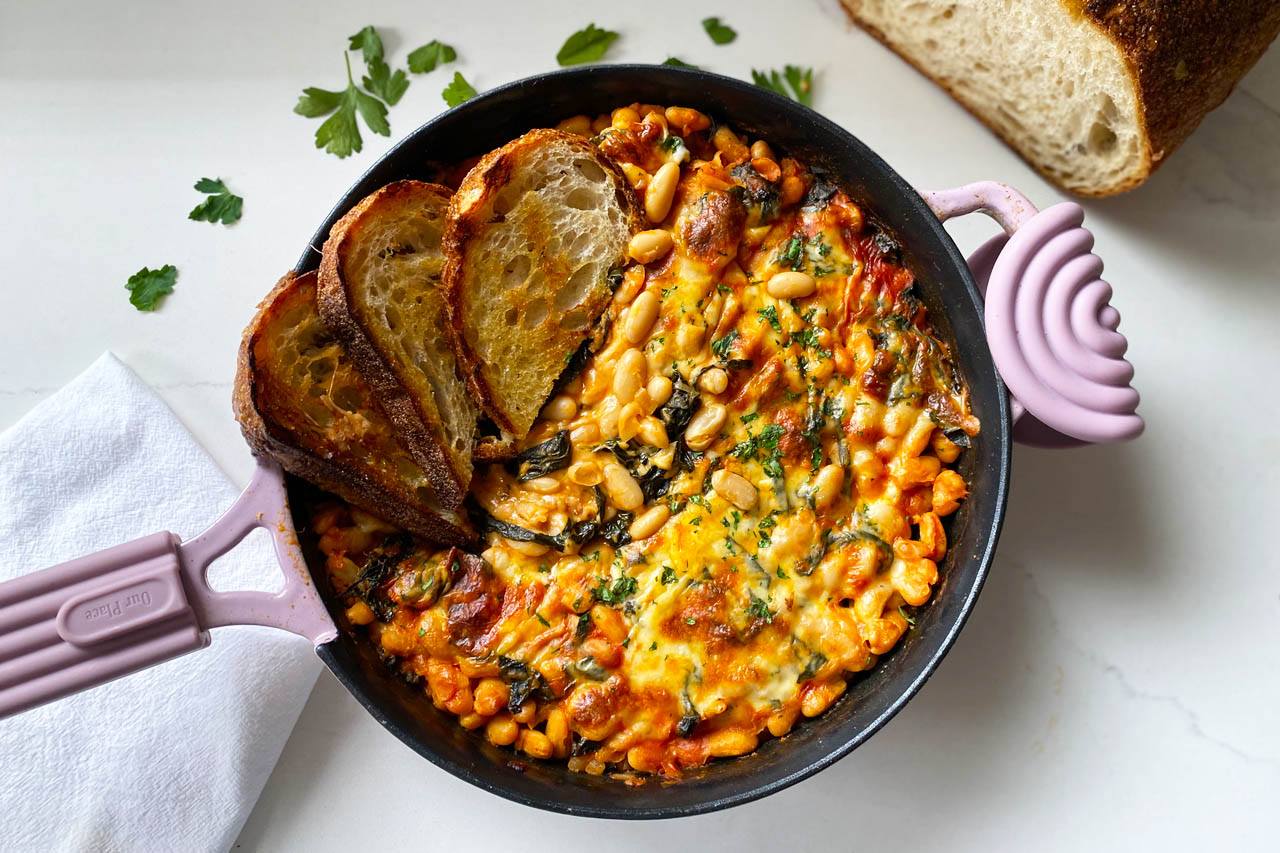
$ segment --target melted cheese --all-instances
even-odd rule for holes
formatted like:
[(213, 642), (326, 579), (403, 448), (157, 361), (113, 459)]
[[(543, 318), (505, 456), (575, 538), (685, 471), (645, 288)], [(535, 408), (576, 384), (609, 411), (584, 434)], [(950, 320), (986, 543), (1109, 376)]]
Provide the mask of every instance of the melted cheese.
[[(597, 517), (597, 490), (568, 476), (580, 462), (607, 467), (620, 459), (666, 483), (636, 514), (661, 503), (671, 515), (653, 535), (612, 548), (596, 537), (555, 549), (490, 533), (485, 555), (505, 588), (501, 617), (486, 656), (524, 662), (564, 689), (538, 713), (540, 722), (561, 703), (572, 727), (602, 741), (592, 759), (605, 764), (628, 759), (639, 769), (672, 772), (729, 749), (717, 732), (738, 731), (748, 742), (838, 695), (847, 673), (866, 669), (910, 627), (906, 603), (922, 604), (936, 578), (939, 543), (912, 538), (932, 500), (932, 483), (958, 450), (934, 426), (978, 430), (944, 344), (932, 337), (894, 247), (846, 196), (791, 160), (744, 160), (744, 143), (695, 133), (678, 144), (663, 114), (650, 110), (643, 121), (614, 123), (597, 142), (643, 187), (664, 161), (683, 164), (676, 200), (664, 223), (675, 243), (669, 256), (627, 272), (594, 355), (564, 390), (576, 403), (572, 419), (539, 421), (520, 447), (529, 448), (564, 431), (586, 438), (573, 442), (568, 465), (527, 483), (501, 464), (476, 471), (471, 494), (492, 517), (547, 536), (564, 535), (574, 523), (614, 521), (621, 510), (610, 501)], [(619, 429), (665, 413), (643, 390), (633, 399), (617, 398), (614, 367), (633, 346), (643, 354), (644, 381), (661, 375), (696, 394), (698, 406), (723, 405), (729, 413), (708, 447), (695, 453), (671, 434), (672, 448), (645, 445), (638, 434), (619, 441)], [(658, 295), (659, 314), (642, 341), (627, 340), (630, 307), (642, 291)], [(712, 473), (721, 470), (746, 478), (757, 497), (743, 510), (712, 488)], [(814, 294), (791, 300), (770, 295), (769, 279), (788, 271), (803, 272), (817, 284)], [(725, 370), (728, 388), (717, 394), (697, 390), (699, 377), (709, 370)], [(842, 483), (836, 495), (821, 495), (819, 471), (838, 466)], [(420, 626), (430, 615), (401, 608), (395, 619)]]

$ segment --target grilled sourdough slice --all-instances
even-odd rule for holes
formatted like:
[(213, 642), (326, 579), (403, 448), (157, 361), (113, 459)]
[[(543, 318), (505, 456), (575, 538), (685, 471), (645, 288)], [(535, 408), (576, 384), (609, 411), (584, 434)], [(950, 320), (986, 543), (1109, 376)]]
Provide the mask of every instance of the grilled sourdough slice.
[(610, 271), (624, 263), (628, 240), (641, 227), (642, 215), (636, 195), (616, 165), (582, 137), (554, 130), (534, 130), (483, 157), (467, 174), (451, 202), (445, 236), (445, 278), (452, 342), (475, 398), (498, 426), (520, 438), (526, 435), (566, 363), (611, 300)]
[(466, 519), (440, 505), (429, 479), (399, 443), (370, 390), (320, 318), (316, 305), (316, 281), (313, 272), (296, 278), (292, 273), (283, 277), (259, 307), (258, 313), (245, 331), (239, 357), (234, 396), (235, 411), (246, 439), (255, 453), (272, 458), (286, 470), (332, 492), (360, 508), (415, 533), (441, 543), (464, 545), (475, 542), (476, 535)]
[(431, 479), (441, 502), (454, 509), (460, 505), (471, 477), (474, 437), (479, 411), (459, 373), (446, 328), (446, 313), (441, 275), (444, 264), (442, 242), (445, 218), (452, 191), (439, 185), (414, 181), (396, 181), (369, 195), (334, 225), (324, 246), (319, 273), (318, 303), (321, 317), (343, 345), (392, 424), (402, 444)]
[(1227, 95), (1280, 30), (1280, 4), (1274, 0), (1023, 0), (921, 0), (906, 4), (889, 0), (841, 0), (855, 21), (952, 94), (1044, 175), (1069, 191), (1088, 196), (1106, 196), (1141, 184)]

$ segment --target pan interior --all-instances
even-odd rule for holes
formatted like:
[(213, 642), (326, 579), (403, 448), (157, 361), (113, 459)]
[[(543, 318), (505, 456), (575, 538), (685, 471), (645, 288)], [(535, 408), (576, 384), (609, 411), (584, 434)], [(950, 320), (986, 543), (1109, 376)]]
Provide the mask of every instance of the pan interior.
[[(766, 141), (778, 152), (824, 169), (902, 245), (906, 265), (916, 274), (935, 332), (951, 344), (983, 428), (959, 464), (972, 495), (948, 521), (949, 548), (932, 601), (919, 611), (914, 629), (870, 671), (855, 676), (844, 696), (822, 716), (801, 723), (783, 739), (766, 739), (754, 755), (713, 762), (670, 785), (657, 780), (635, 787), (611, 777), (572, 773), (562, 764), (525, 759), (459, 727), (454, 716), (434, 708), (420, 687), (409, 686), (380, 664), (370, 644), (345, 635), (318, 650), (324, 662), (381, 723), (422, 756), (469, 782), (514, 801), (569, 814), (618, 818), (654, 818), (694, 814), (731, 806), (777, 791), (825, 767), (867, 739), (913, 695), (945, 655), (973, 605), (995, 549), (1006, 499), (1010, 448), (1007, 399), (985, 342), (979, 297), (959, 251), (913, 189), (856, 138), (818, 114), (756, 86), (705, 72), (657, 66), (602, 66), (549, 74), (500, 87), (422, 126), (375, 164), (335, 207), (311, 241), (320, 247), (334, 221), (367, 194), (395, 179), (430, 180), (439, 166), (482, 154), (535, 127), (553, 126), (561, 119), (581, 113), (594, 115), (635, 101), (692, 107)], [(315, 496), (312, 487), (290, 477), (290, 497), (302, 546), (317, 579), (326, 575), (304, 512)], [(299, 273), (317, 267), (320, 255), (309, 247), (297, 264)], [(338, 623), (341, 609), (321, 579), (330, 612)]]

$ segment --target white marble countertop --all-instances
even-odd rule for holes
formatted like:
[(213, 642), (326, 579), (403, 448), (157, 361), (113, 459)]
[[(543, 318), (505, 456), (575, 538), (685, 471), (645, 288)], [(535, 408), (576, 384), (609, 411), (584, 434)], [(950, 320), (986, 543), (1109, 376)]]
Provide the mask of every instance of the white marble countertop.
[[(690, 849), (850, 849), (890, 843), (920, 849), (1267, 848), (1280, 830), (1280, 558), (1272, 530), (1280, 479), (1280, 396), (1274, 372), (1280, 360), (1280, 51), (1273, 51), (1147, 185), (1123, 197), (1084, 204), (1129, 338), (1149, 430), (1131, 445), (1062, 452), (1017, 451), (1008, 519), (997, 559), (975, 613), (941, 670), (899, 716), (865, 746), (827, 771), (762, 803), (679, 821), (609, 826), (609, 848), (639, 851), (671, 838)], [(1043, 206), (1062, 198), (941, 92), (845, 21), (833, 0), (749, 13), (740, 5), (653, 0), (634, 9), (595, 9), (565, 2), (369, 3), (356, 12), (300, 3), (158, 1), (128, 6), (53, 1), (7, 8), (0, 31), (0, 183), (5, 201), (0, 238), (7, 320), (0, 338), (0, 427), (6, 426), (110, 348), (155, 387), (231, 476), (244, 483), (252, 464), (229, 410), (238, 334), (260, 296), (293, 262), (335, 198), (396, 139), (441, 110), (446, 73), (418, 76), (391, 115), (392, 139), (365, 134), (365, 151), (342, 162), (311, 147), (315, 123), (290, 113), (303, 85), (339, 86), (345, 36), (369, 22), (380, 28), (396, 65), (412, 47), (437, 37), (459, 48), (458, 68), (480, 89), (552, 68), (559, 43), (589, 20), (622, 32), (608, 59), (658, 62), (670, 54), (742, 78), (755, 66), (797, 62), (815, 67), (815, 107), (860, 136), (917, 186), (942, 187), (990, 177), (1009, 181)], [(322, 676), (237, 848), (333, 850), (402, 844), (436, 850), (518, 844), (597, 849), (601, 824), (529, 810), (479, 791), (436, 769), (383, 731), (328, 674)], [(196, 177), (222, 176), (246, 199), (244, 219), (230, 229), (187, 221)], [(138, 267), (177, 264), (178, 289), (154, 315), (130, 307), (122, 285)], [(740, 32), (735, 44), (716, 48), (696, 22), (717, 13)], [(965, 224), (954, 232), (963, 248), (973, 248), (988, 226)]]

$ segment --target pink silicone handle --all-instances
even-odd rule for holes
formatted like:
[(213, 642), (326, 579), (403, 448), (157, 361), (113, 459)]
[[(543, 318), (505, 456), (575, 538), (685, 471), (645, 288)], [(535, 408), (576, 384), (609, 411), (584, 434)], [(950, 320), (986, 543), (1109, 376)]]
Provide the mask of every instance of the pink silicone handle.
[[(269, 625), (298, 633), (318, 645), (333, 639), (337, 633), (307, 572), (288, 510), (282, 474), (274, 465), (260, 464), (251, 482), (233, 506), (204, 533), (183, 545), (171, 532), (157, 533), (0, 584), (0, 719), (209, 645), (209, 628), (235, 624)], [(281, 592), (216, 592), (207, 584), (207, 566), (232, 548), (257, 526), (270, 531), (286, 582)]]
[(1021, 442), (1050, 448), (1135, 439), (1145, 427), (1136, 410), (1140, 397), (1130, 385), (1134, 370), (1123, 357), (1128, 343), (1118, 331), (1119, 313), (1109, 305), (1112, 287), (1100, 279), (1103, 262), (1091, 252), (1094, 237), (1082, 226), (1083, 210), (1075, 203), (1062, 203), (1039, 212), (1024, 196), (1005, 184), (983, 181), (951, 190), (921, 193), (940, 220), (979, 211), (992, 216), (1006, 231), (980, 247), (967, 261), (984, 298), (987, 337), (995, 363), (1013, 398), (1014, 437)]

